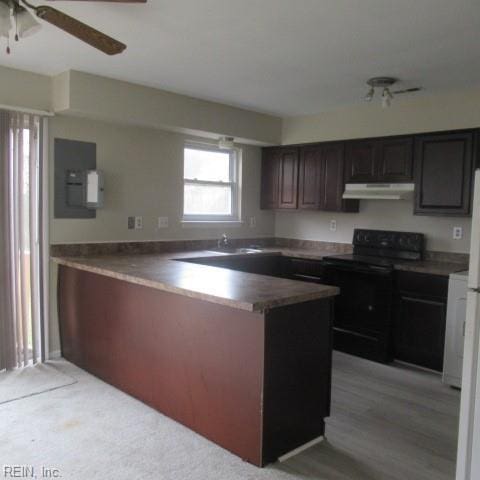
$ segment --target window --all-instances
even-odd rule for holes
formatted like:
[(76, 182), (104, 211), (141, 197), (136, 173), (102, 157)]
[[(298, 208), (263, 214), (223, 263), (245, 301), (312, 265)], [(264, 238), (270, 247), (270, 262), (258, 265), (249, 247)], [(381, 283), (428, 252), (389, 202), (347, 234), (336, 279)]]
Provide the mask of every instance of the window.
[(184, 198), (183, 221), (239, 221), (239, 165), (236, 149), (223, 150), (213, 146), (208, 146), (189, 144), (184, 147)]

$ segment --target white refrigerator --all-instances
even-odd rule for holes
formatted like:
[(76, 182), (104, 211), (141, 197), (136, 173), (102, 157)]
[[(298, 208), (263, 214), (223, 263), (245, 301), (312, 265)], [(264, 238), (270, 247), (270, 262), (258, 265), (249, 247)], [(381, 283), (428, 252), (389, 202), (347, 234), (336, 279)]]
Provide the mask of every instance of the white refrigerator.
[(463, 371), (461, 400), (456, 480), (480, 480), (480, 474), (480, 170), (477, 170), (475, 176), (475, 187), (472, 220), (472, 227), (468, 284)]

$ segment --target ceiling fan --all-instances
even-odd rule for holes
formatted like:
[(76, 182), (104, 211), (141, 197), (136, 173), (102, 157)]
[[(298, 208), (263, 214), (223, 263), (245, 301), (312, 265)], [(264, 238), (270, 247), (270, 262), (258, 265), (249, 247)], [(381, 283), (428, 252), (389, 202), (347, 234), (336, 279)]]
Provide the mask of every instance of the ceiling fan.
[[(13, 28), (13, 23), (15, 23), (15, 41), (28, 36), (36, 32), (40, 26), (30, 12), (31, 11), (39, 18), (51, 24), (99, 50), (109, 55), (119, 54), (125, 50), (126, 45), (80, 21), (54, 8), (44, 5), (36, 6), (32, 4), (27, 0), (0, 0), (0, 37), (10, 38), (10, 32)], [(124, 3), (146, 3), (147, 0), (73, 0), (78, 1)], [(10, 53), (10, 48), (8, 44), (6, 53)]]
[(366, 82), (369, 87), (368, 92), (364, 98), (367, 102), (371, 102), (375, 94), (375, 89), (377, 88), (382, 89), (382, 93), (381, 97), (382, 103), (382, 107), (386, 108), (390, 107), (392, 101), (395, 95), (413, 93), (421, 91), (423, 87), (415, 87), (392, 91), (391, 92), (391, 87), (398, 82), (398, 78), (388, 77), (373, 77)]

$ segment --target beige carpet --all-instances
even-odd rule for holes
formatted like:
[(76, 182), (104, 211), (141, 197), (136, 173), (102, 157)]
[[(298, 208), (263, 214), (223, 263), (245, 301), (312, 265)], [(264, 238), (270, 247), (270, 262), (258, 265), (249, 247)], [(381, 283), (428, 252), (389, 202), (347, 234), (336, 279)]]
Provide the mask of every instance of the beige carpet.
[(138, 401), (64, 361), (55, 362), (51, 365), (79, 382), (48, 392), (0, 405), (0, 469), (13, 464), (34, 466), (39, 479), (42, 467), (56, 468), (63, 479), (80, 480), (351, 480), (453, 480), (459, 394), (442, 385), (438, 376), (397, 366), (386, 366), (336, 353), (334, 367), (333, 410), (327, 429), (328, 440), (281, 464), (271, 465), (264, 469), (254, 467)]
[(34, 366), (30, 366), (25, 368), (7, 372), (0, 373), (0, 404), (6, 403), (23, 398), (51, 391), (78, 382), (74, 378), (61, 372), (52, 365), (46, 364), (39, 364)]

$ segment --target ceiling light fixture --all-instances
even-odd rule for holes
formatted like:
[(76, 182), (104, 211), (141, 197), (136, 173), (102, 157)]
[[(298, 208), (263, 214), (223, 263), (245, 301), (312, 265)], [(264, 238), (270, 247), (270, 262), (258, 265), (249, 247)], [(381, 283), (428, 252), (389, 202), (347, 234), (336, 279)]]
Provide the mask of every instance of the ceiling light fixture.
[(381, 98), (382, 102), (382, 107), (386, 108), (390, 107), (393, 99), (393, 95), (389, 88), (397, 82), (397, 79), (392, 77), (373, 77), (367, 81), (367, 84), (370, 88), (368, 92), (365, 97), (366, 101), (370, 102), (374, 98), (376, 88), (382, 88), (382, 94)]
[[(10, 39), (13, 28), (13, 24), (15, 24), (14, 39), (18, 41), (35, 33), (41, 28), (35, 17), (35, 16), (46, 22), (71, 35), (108, 55), (115, 55), (121, 53), (126, 49), (126, 45), (82, 22), (52, 7), (45, 5), (35, 5), (29, 2), (32, 0), (0, 0), (0, 38), (6, 38), (7, 42), (7, 54), (10, 54)], [(129, 3), (134, 4), (146, 4), (148, 0), (104, 0), (112, 3), (121, 4)], [(100, 0), (83, 0), (91, 2)]]
[(391, 106), (391, 102), (393, 98), (393, 96), (388, 87), (386, 87), (383, 89), (382, 96), (382, 108), (387, 108)]
[(0, 0), (0, 38), (6, 38), (7, 42), (6, 53), (10, 54), (10, 37), (15, 25), (14, 39), (17, 41), (21, 38), (25, 38), (37, 32), (41, 27), (30, 12), (24, 7), (20, 5), (19, 0)]
[(0, 37), (9, 38), (9, 33), (12, 27), (11, 15), (11, 11), (10, 6), (4, 3), (0, 3)]
[(15, 16), (17, 32), (16, 33), (16, 41), (18, 38), (25, 38), (34, 34), (41, 29), (41, 25), (36, 20), (30, 12), (25, 9), (16, 12)]
[(375, 91), (373, 87), (372, 86), (368, 92), (365, 97), (365, 101), (370, 102), (371, 102), (374, 96)]

